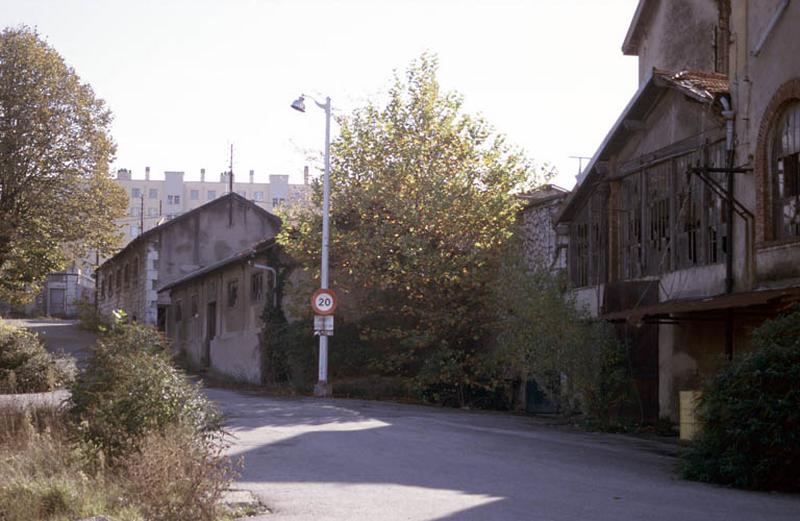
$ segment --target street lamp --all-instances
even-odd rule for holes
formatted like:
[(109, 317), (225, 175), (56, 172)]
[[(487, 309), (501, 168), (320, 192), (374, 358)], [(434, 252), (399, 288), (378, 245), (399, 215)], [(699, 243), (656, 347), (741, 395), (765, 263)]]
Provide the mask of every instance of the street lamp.
[[(325, 111), (325, 141), (323, 187), (322, 230), (321, 261), (321, 289), (328, 289), (329, 285), (328, 267), (329, 251), (329, 202), (330, 190), (329, 186), (330, 166), (330, 136), (331, 102), (330, 97), (326, 97), (325, 103), (320, 103), (312, 97), (312, 99), (317, 106)], [(318, 381), (314, 391), (316, 396), (329, 396), (331, 391), (328, 381), (328, 336), (322, 333), (319, 338), (319, 362)], [(305, 113), (305, 95), (302, 95), (291, 104), (292, 109)]]

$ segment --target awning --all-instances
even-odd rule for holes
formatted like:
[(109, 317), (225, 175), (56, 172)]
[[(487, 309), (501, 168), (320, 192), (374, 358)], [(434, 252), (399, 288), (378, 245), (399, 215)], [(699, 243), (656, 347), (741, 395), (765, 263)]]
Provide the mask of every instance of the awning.
[(638, 323), (649, 318), (661, 318), (679, 314), (702, 313), (760, 306), (782, 307), (800, 301), (800, 287), (773, 289), (719, 295), (693, 299), (677, 299), (601, 315), (601, 319), (612, 321), (624, 321)]

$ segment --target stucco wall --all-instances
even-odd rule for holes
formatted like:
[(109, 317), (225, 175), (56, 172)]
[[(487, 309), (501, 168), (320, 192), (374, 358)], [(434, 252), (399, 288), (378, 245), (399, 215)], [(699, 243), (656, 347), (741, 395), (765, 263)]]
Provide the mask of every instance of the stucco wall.
[[(175, 354), (183, 353), (191, 366), (199, 368), (207, 367), (211, 372), (234, 380), (260, 384), (262, 366), (259, 336), (262, 332), (263, 324), (260, 318), (267, 298), (271, 298), (272, 276), (268, 271), (255, 268), (246, 262), (242, 261), (182, 284), (166, 292), (171, 303), (167, 319), (167, 334)], [(264, 284), (261, 299), (255, 299), (251, 291), (251, 275), (261, 272)], [(238, 287), (236, 305), (229, 306), (228, 283), (232, 281), (237, 281)], [(209, 303), (214, 303), (216, 312), (210, 319), (215, 323), (216, 334), (213, 339), (209, 338)], [(270, 264), (265, 256), (253, 258), (253, 264)], [(198, 299), (197, 315), (192, 314), (191, 305), (193, 295)], [(177, 322), (175, 309), (181, 303), (181, 320)]]
[(639, 48), (639, 76), (640, 84), (653, 67), (673, 71), (687, 69), (714, 70), (715, 63), (714, 46), (714, 28), (718, 22), (718, 14), (716, 0), (670, 0), (656, 2), (656, 9), (645, 32)]

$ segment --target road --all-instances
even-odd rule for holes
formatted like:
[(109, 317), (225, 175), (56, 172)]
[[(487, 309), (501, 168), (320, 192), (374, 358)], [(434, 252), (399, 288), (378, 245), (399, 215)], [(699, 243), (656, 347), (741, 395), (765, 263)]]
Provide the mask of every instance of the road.
[(222, 407), (235, 440), (230, 453), (244, 458), (245, 467), (237, 487), (253, 490), (272, 511), (264, 520), (388, 521), (397, 520), (481, 520), (614, 521), (637, 520), (723, 521), (800, 520), (800, 496), (748, 492), (683, 481), (676, 476), (675, 446), (623, 436), (581, 432), (524, 417), (365, 401), (275, 398), (213, 388), (206, 393)]
[(14, 326), (27, 328), (38, 334), (48, 351), (59, 356), (72, 359), (81, 369), (85, 364), (88, 354), (88, 349), (95, 341), (97, 335), (79, 328), (77, 320), (43, 319), (2, 319), (7, 323)]
[[(254, 491), (273, 512), (260, 518), (264, 521), (361, 521), (428, 520), (623, 521), (634, 520), (671, 521), (763, 521), (800, 519), (800, 496), (749, 492), (678, 480), (674, 445), (622, 436), (580, 432), (533, 418), (388, 403), (349, 400), (269, 397), (213, 387), (204, 392), (222, 407), (232, 439), (231, 455), (243, 457), (245, 466), (235, 487)], [(95, 335), (79, 330), (74, 322), (55, 320), (8, 321), (37, 331), (51, 351), (67, 353), (82, 365)]]

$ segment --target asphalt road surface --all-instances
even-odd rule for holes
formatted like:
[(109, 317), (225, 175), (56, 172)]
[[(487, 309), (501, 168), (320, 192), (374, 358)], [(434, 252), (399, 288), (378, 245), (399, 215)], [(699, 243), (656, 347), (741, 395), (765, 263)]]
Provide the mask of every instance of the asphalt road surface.
[(96, 341), (96, 334), (78, 328), (78, 320), (67, 320), (40, 318), (32, 319), (3, 319), (6, 323), (19, 327), (25, 327), (38, 334), (46, 349), (55, 355), (73, 360), (79, 369), (84, 367), (89, 351), (89, 347)]
[(629, 520), (710, 521), (800, 520), (800, 496), (749, 492), (683, 481), (676, 476), (675, 445), (629, 437), (581, 432), (525, 417), (363, 401), (273, 398), (220, 389), (206, 389), (208, 396), (221, 405), (234, 438), (230, 453), (244, 458), (245, 467), (236, 487), (252, 490), (273, 511), (262, 520), (340, 520), (344, 521), (441, 520), (625, 521)]

